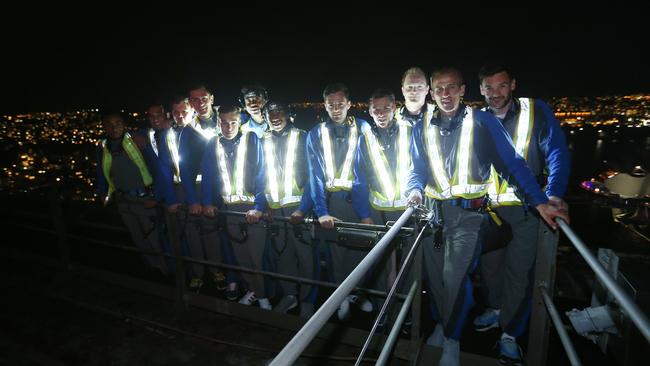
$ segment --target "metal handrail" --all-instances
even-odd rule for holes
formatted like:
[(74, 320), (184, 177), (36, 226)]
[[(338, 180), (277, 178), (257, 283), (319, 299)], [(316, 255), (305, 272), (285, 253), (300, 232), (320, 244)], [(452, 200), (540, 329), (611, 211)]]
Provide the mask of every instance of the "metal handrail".
[(407, 316), (410, 307), (416, 292), (418, 286), (418, 282), (419, 281), (415, 280), (412, 285), (406, 299), (403, 303), (397, 318), (391, 330), (379, 356), (375, 365), (380, 365), (381, 366), (385, 365), (387, 361), (393, 347), (396, 341), (402, 326)]
[(558, 333), (561, 342), (566, 352), (572, 366), (582, 366), (581, 362), (577, 355), (576, 351), (560, 318), (560, 316), (551, 298), (546, 289), (546, 284), (542, 282), (538, 287), (542, 295), (542, 298), (547, 310)]
[(589, 250), (584, 243), (562, 218), (557, 218), (556, 222), (594, 272), (599, 280), (604, 284), (607, 289), (615, 298), (631, 319), (648, 342), (650, 343), (650, 322), (647, 317), (638, 306), (616, 281), (604, 268), (596, 258)]
[(346, 297), (363, 277), (371, 267), (381, 256), (400, 229), (412, 215), (415, 209), (414, 207), (408, 207), (396, 222), (390, 229), (332, 294), (322, 305), (319, 309), (285, 346), (282, 350), (272, 361), (268, 366), (280, 366), (291, 365), (299, 356), (309, 344)]

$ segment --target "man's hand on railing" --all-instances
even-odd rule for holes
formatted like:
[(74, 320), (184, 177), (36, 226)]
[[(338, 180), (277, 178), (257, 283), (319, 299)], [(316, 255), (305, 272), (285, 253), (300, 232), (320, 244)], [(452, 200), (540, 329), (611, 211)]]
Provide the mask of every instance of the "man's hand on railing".
[(410, 206), (415, 205), (420, 205), (422, 202), (422, 196), (420, 192), (416, 190), (412, 190), (409, 195), (408, 199), (408, 203)]
[(360, 222), (363, 224), (367, 224), (372, 225), (374, 224), (374, 220), (373, 222), (372, 218), (368, 217), (368, 218), (361, 219)]
[(296, 225), (304, 223), (304, 214), (303, 212), (299, 210), (295, 210), (290, 216), (290, 218), (289, 222), (294, 225)]
[(180, 205), (180, 203), (175, 203), (177, 204), (174, 204), (167, 206), (167, 211), (170, 213), (177, 213), (179, 209)]
[(209, 205), (205, 205), (207, 206), (202, 206), (202, 214), (208, 217), (215, 217), (218, 211), (218, 208), (215, 206)]
[(550, 204), (540, 204), (536, 206), (536, 208), (542, 218), (547, 222), (549, 226), (555, 230), (558, 226), (556, 222), (555, 223), (555, 218), (561, 218), (569, 224), (569, 216), (567, 211), (559, 209), (549, 203)]
[(566, 212), (569, 212), (569, 207), (567, 203), (562, 198), (555, 196), (551, 196), (550, 195), (548, 204), (558, 209), (558, 210), (562, 210)]
[(252, 209), (254, 210), (249, 210), (246, 214), (246, 219), (247, 223), (251, 224), (255, 224), (259, 222), (262, 217), (263, 213), (263, 212), (256, 209)]
[(200, 204), (196, 203), (195, 204), (191, 204), (188, 208), (188, 211), (190, 215), (201, 215), (202, 211), (202, 207)]
[(339, 219), (329, 215), (325, 215), (318, 218), (319, 223), (322, 228), (327, 229), (333, 229), (335, 221), (340, 221)]

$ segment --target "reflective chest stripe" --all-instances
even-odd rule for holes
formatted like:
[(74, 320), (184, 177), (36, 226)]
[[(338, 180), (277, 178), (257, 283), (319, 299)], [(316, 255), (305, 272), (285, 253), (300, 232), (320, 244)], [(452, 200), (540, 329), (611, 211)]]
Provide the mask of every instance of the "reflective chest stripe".
[(325, 123), (321, 123), (321, 135), (326, 172), (326, 187), (328, 191), (350, 190), (353, 182), (353, 173), (352, 166), (358, 134), (356, 123), (353, 118), (350, 128), (348, 139), (348, 146), (344, 162), (340, 168), (338, 176), (335, 175), (336, 171), (334, 160), (334, 153), (329, 131)]
[[(153, 182), (153, 180), (141, 153), (128, 132), (126, 132), (123, 137), (122, 142), (122, 146), (128, 157), (138, 168), (145, 186), (150, 186)], [(115, 186), (110, 173), (112, 165), (112, 155), (107, 146), (107, 142), (104, 138), (102, 141), (102, 170), (109, 187), (108, 192), (109, 197), (115, 190)]]
[(364, 125), (363, 131), (370, 158), (378, 182), (384, 192), (371, 191), (371, 204), (378, 209), (403, 209), (406, 205), (406, 198), (404, 194), (408, 171), (410, 167), (410, 157), (409, 144), (410, 128), (404, 122), (398, 125), (399, 130), (396, 145), (396, 158), (397, 166), (396, 175), (391, 174), (387, 158), (376, 136), (368, 125)]
[(155, 138), (155, 130), (151, 128), (149, 130), (149, 136), (150, 144), (156, 156), (159, 156), (158, 148), (157, 146), (157, 142)]
[(189, 124), (192, 128), (207, 140), (211, 139), (211, 138), (216, 136), (218, 131), (217, 131), (216, 127), (212, 127), (204, 128), (201, 126), (199, 117), (195, 116), (194, 120), (190, 123)]
[(487, 190), (488, 182), (479, 182), (478, 184), (471, 182), (471, 162), (473, 139), (473, 130), (474, 124), (472, 107), (467, 106), (465, 116), (463, 119), (460, 133), (455, 164), (455, 173), (452, 180), (450, 179), (445, 169), (444, 157), (441, 151), (440, 142), (440, 131), (438, 126), (431, 124), (430, 118), (425, 118), (424, 127), (425, 140), (427, 144), (427, 152), (436, 187), (427, 186), (425, 192), (434, 199), (449, 199), (455, 197), (468, 198), (466, 199), (477, 198), (485, 194)]
[(221, 137), (217, 137), (216, 144), (216, 151), (219, 168), (223, 185), (223, 198), (226, 203), (254, 203), (254, 196), (245, 191), (245, 171), (248, 140), (248, 132), (243, 132), (241, 136), (237, 147), (234, 165), (234, 183), (229, 171), (225, 152), (221, 143)]
[[(517, 120), (517, 124), (515, 127), (513, 141), (515, 145), (515, 151), (526, 160), (534, 123), (534, 100), (530, 98), (519, 98), (520, 108)], [(489, 193), (491, 201), (491, 205), (495, 206), (522, 205), (521, 201), (517, 196), (514, 189), (508, 186), (507, 182), (499, 177), (492, 166), (492, 175)]]
[(166, 143), (169, 151), (173, 166), (174, 172), (173, 179), (174, 183), (180, 183), (180, 171), (179, 164), (180, 160), (178, 147), (176, 134), (175, 129), (171, 128), (167, 130), (166, 139)]
[[(302, 197), (302, 193), (298, 188), (294, 177), (297, 148), (299, 136), (299, 131), (293, 128), (289, 133), (285, 157), (285, 163), (282, 170), (284, 174), (280, 178), (276, 166), (276, 154), (275, 145), (271, 134), (267, 134), (264, 138), (265, 159), (267, 163), (267, 200), (271, 208), (279, 208), (288, 205), (294, 205), (300, 202)], [(280, 194), (280, 181), (282, 185), (283, 190)]]

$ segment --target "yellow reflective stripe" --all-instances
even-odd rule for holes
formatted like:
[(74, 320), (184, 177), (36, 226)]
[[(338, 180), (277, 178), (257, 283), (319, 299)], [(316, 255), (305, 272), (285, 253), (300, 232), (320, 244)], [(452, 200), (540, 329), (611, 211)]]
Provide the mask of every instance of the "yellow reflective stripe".
[(449, 178), (448, 178), (441, 159), (442, 155), (439, 146), (438, 138), (439, 132), (437, 126), (431, 125), (430, 121), (426, 121), (424, 128), (425, 136), (427, 141), (428, 155), (434, 178), (442, 192), (448, 192), (450, 188)]
[(243, 132), (239, 142), (235, 164), (236, 194), (242, 196), (244, 195), (245, 164), (248, 141), (248, 132)]
[(380, 147), (376, 137), (368, 125), (364, 125), (363, 131), (369, 152), (371, 162), (380, 184), (383, 189), (383, 193), (387, 200), (392, 201), (395, 197), (395, 191), (392, 182), (393, 178), (389, 174), (388, 163), (384, 153)]
[(290, 197), (293, 195), (294, 177), (294, 167), (299, 131), (292, 129), (289, 136), (288, 146), (286, 152), (286, 161), (284, 169), (284, 198)]
[(321, 137), (322, 141), (325, 164), (326, 172), (326, 176), (327, 180), (326, 185), (328, 188), (332, 186), (335, 178), (334, 175), (334, 165), (331, 138), (330, 140), (329, 132), (326, 126), (326, 123), (321, 123)]
[(110, 175), (110, 171), (112, 164), (112, 156), (109, 151), (107, 147), (107, 141), (105, 138), (102, 142), (102, 149), (103, 155), (102, 164), (102, 168), (106, 181), (108, 185), (108, 197), (115, 191), (115, 187), (111, 176)]
[(460, 139), (457, 164), (456, 169), (458, 173), (458, 185), (462, 187), (467, 186), (470, 172), (469, 170), (470, 164), (470, 154), (473, 131), (473, 112), (470, 107), (466, 107), (466, 114), (462, 122), (461, 134)]
[(221, 144), (221, 138), (217, 136), (216, 143), (216, 152), (217, 156), (218, 164), (220, 170), (223, 186), (223, 195), (224, 197), (228, 196), (232, 194), (232, 189), (230, 175), (228, 169), (224, 150)]
[(194, 121), (188, 124), (191, 126), (191, 127), (206, 139), (209, 139), (217, 135), (217, 132), (216, 127), (209, 127), (204, 129), (200, 124), (200, 120), (198, 116), (195, 116)]
[(279, 196), (277, 180), (277, 176), (275, 166), (275, 161), (273, 141), (271, 136), (268, 136), (265, 140), (264, 144), (265, 152), (265, 158), (267, 162), (267, 183), (270, 194), (270, 201), (275, 202), (279, 202)]
[(395, 197), (397, 199), (403, 197), (405, 189), (407, 185), (408, 173), (411, 161), (410, 156), (409, 142), (410, 134), (410, 128), (405, 125), (399, 125), (398, 146), (398, 159), (397, 163), (398, 167), (398, 176), (396, 180), (397, 184), (397, 191), (400, 195)]
[(167, 145), (169, 150), (173, 165), (174, 169), (174, 182), (180, 182), (180, 173), (179, 164), (180, 160), (178, 146), (176, 140), (176, 134), (173, 128), (170, 128), (167, 133), (166, 140)]
[[(350, 188), (352, 183), (352, 175), (353, 173), (352, 168), (352, 164), (355, 153), (355, 149), (357, 145), (357, 128), (356, 123), (353, 122), (350, 128), (350, 134), (348, 140), (348, 148), (344, 162), (339, 179), (344, 180), (349, 182)], [(346, 185), (347, 188), (347, 182)]]
[[(147, 167), (141, 152), (132, 139), (129, 133), (127, 131), (122, 138), (122, 146), (128, 157), (138, 168), (144, 185), (149, 186), (153, 183), (153, 179)], [(102, 140), (103, 154), (103, 164), (102, 169), (108, 185), (109, 185), (108, 195), (110, 195), (116, 190), (112, 179), (110, 175), (110, 172), (112, 164), (112, 155), (108, 149), (106, 140)]]

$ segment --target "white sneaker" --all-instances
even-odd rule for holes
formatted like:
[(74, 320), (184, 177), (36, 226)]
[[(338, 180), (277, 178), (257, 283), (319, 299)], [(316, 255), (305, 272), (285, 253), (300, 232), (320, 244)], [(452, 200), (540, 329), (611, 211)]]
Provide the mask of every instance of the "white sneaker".
[(337, 313), (338, 318), (341, 320), (346, 320), (348, 319), (350, 315), (350, 297), (354, 295), (351, 295), (345, 298), (339, 306)]
[(251, 291), (248, 291), (239, 301), (239, 303), (244, 305), (249, 306), (256, 302), (257, 300), (255, 293)]
[(441, 347), (443, 346), (444, 338), (444, 329), (442, 325), (443, 324), (438, 323), (435, 327), (433, 333), (427, 338), (426, 343), (426, 344), (430, 346)]
[(366, 298), (367, 299), (364, 299), (359, 307), (361, 311), (369, 313), (373, 311), (374, 307), (371, 301)]
[(438, 365), (441, 366), (460, 366), (459, 357), (460, 349), (459, 345), (459, 341), (449, 338), (445, 338), (442, 346), (443, 350), (442, 352), (442, 356)]
[(259, 307), (264, 310), (272, 310), (272, 306), (268, 298), (262, 298), (258, 300)]

